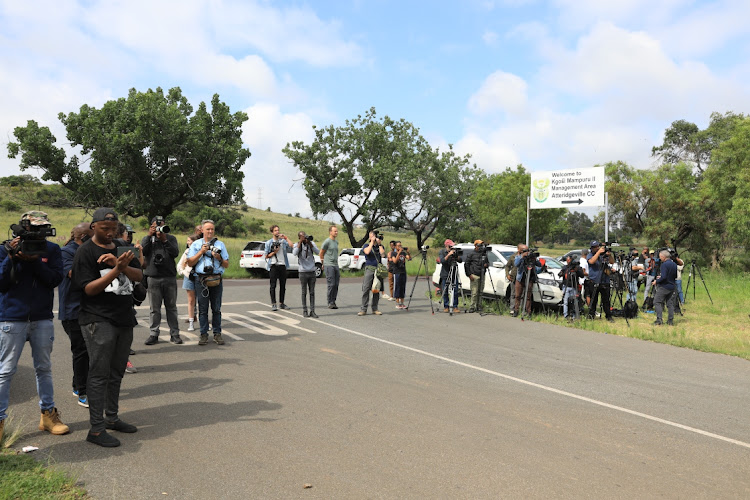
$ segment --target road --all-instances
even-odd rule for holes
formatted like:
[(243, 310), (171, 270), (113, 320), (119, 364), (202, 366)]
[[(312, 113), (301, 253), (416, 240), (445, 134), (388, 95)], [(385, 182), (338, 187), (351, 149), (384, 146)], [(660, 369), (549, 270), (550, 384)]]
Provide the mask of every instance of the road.
[[(293, 310), (271, 313), (266, 281), (227, 281), (224, 291), (225, 346), (197, 346), (197, 337), (182, 331), (188, 341), (180, 346), (163, 341), (155, 346), (144, 346), (148, 328), (136, 327), (133, 360), (140, 372), (124, 377), (120, 416), (140, 429), (135, 435), (118, 435), (123, 446), (105, 450), (84, 441), (88, 427), (88, 411), (78, 406), (69, 389), (71, 370), (69, 343), (60, 326), (53, 355), (57, 407), (73, 432), (61, 437), (37, 432), (38, 410), (28, 347), (12, 385), (11, 408), (16, 418), (26, 422), (29, 433), (18, 446), (39, 445), (39, 454), (78, 475), (93, 498), (537, 498), (750, 498), (750, 364), (745, 360), (597, 333), (494, 316), (433, 314), (420, 281), (409, 311), (396, 311), (393, 302), (382, 303), (383, 316), (358, 317), (361, 284), (351, 278), (341, 285), (338, 310), (318, 309), (320, 320), (301, 318), (298, 280), (290, 278), (286, 300)], [(325, 281), (318, 280), (318, 302), (325, 302)], [(181, 327), (186, 330), (184, 297), (180, 296)], [(148, 321), (148, 308), (137, 309), (142, 323)]]

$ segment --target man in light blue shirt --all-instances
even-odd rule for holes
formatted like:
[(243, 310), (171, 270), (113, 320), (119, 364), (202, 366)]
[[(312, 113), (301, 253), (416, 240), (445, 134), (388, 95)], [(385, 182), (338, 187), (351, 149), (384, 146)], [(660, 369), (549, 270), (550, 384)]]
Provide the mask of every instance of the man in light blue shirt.
[(211, 324), (215, 342), (219, 345), (223, 345), (224, 341), (221, 334), (221, 305), (223, 289), (222, 276), (225, 270), (229, 265), (229, 258), (225, 244), (215, 237), (215, 226), (213, 221), (207, 219), (202, 221), (202, 228), (203, 238), (193, 242), (187, 254), (187, 265), (193, 268), (196, 275), (194, 280), (199, 312), (200, 334), (199, 345), (206, 345), (208, 340), (208, 307), (211, 306), (212, 314)]
[(270, 228), (273, 237), (266, 242), (265, 247), (266, 258), (270, 281), (270, 293), (272, 305), (272, 311), (277, 311), (276, 292), (276, 288), (277, 280), (279, 283), (279, 301), (281, 309), (290, 309), (284, 304), (287, 272), (289, 266), (287, 252), (292, 250), (292, 242), (287, 236), (280, 233), (279, 225), (272, 225)]

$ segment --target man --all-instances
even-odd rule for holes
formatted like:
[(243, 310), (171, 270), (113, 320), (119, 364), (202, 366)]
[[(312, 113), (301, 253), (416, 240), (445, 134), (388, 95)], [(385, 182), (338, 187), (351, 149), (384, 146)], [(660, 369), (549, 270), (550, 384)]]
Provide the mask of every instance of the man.
[(579, 264), (578, 260), (569, 255), (566, 259), (566, 266), (562, 269), (561, 274), (563, 281), (563, 317), (570, 319), (579, 319), (580, 310), (576, 315), (576, 307), (574, 303), (571, 311), (569, 303), (572, 300), (578, 302), (578, 289), (580, 281), (584, 277), (584, 273)]
[(630, 249), (631, 254), (630, 261), (630, 279), (628, 285), (629, 292), (628, 295), (627, 300), (631, 300), (637, 303), (637, 295), (640, 275), (643, 270), (644, 272), (644, 261), (641, 261), (642, 257), (634, 247)]
[[(393, 265), (389, 257), (387, 263), (389, 285), (389, 289), (390, 295), (384, 292), (382, 293), (383, 299), (394, 300), (394, 280)], [(392, 239), (389, 243), (390, 251), (389, 249), (388, 255), (391, 255), (396, 248), (396, 241)]]
[(340, 278), (340, 270), (338, 264), (338, 257), (339, 255), (337, 238), (338, 232), (338, 227), (332, 224), (329, 228), (329, 236), (322, 244), (319, 257), (320, 257), (326, 277), (327, 289), (327, 301), (329, 309), (338, 309), (336, 302)]
[(406, 262), (411, 260), (411, 256), (407, 248), (403, 248), (401, 241), (396, 241), (396, 245), (393, 251), (388, 254), (388, 260), (392, 265), (391, 270), (394, 277), (394, 293), (393, 298), (397, 301), (396, 309), (406, 309), (404, 302), (407, 278), (406, 271)]
[(62, 422), (55, 406), (51, 365), (51, 355), (54, 337), (53, 314), (54, 290), (63, 280), (62, 260), (60, 247), (56, 244), (46, 241), (46, 236), (51, 234), (50, 223), (45, 212), (31, 211), (23, 214), (19, 224), (13, 226), (14, 238), (5, 242), (0, 248), (0, 437), (2, 436), (9, 403), (10, 386), (26, 341), (30, 343), (41, 412), (39, 429), (57, 435), (69, 433), (69, 427)]
[(643, 249), (644, 264), (645, 284), (644, 299), (648, 297), (652, 285), (656, 275), (656, 260), (653, 252), (649, 252), (648, 246)]
[(585, 249), (583, 249), (580, 258), (580, 266), (584, 273), (584, 277), (581, 283), (583, 288), (583, 292), (587, 307), (591, 308), (590, 307), (591, 297), (592, 297), (594, 288), (593, 283), (589, 278), (589, 265), (588, 261), (586, 257), (587, 253)]
[(654, 307), (656, 314), (656, 320), (653, 325), (663, 325), (662, 318), (664, 304), (666, 300), (668, 311), (668, 325), (673, 325), (674, 313), (674, 297), (676, 288), (677, 270), (677, 264), (671, 258), (669, 250), (665, 249), (660, 251), (659, 256), (661, 262), (660, 269), (660, 273), (655, 280), (656, 289), (654, 297)]
[(522, 248), (525, 246), (522, 242), (517, 245), (517, 252), (512, 257), (508, 259), (505, 269), (506, 273), (506, 280), (509, 282), (510, 294), (509, 304), (511, 316), (515, 316), (516, 311), (515, 306), (515, 286), (518, 269), (515, 264), (515, 260), (521, 253)]
[(484, 241), (477, 239), (474, 243), (474, 251), (467, 255), (464, 264), (465, 274), (470, 278), (471, 304), (468, 313), (473, 313), (479, 310), (482, 291), (483, 291), (484, 273), (488, 265), (486, 261), (482, 265), (482, 256), (479, 250)]
[[(301, 296), (303, 308), (303, 317), (319, 318), (315, 311), (315, 289), (316, 277), (315, 273), (316, 269), (314, 256), (321, 252), (314, 243), (311, 238), (309, 239), (304, 231), (298, 232), (298, 242), (294, 244), (293, 251), (293, 255), (298, 256), (299, 267), (298, 274), (301, 286)], [(308, 314), (307, 306), (307, 295), (308, 289), (310, 298), (310, 310)]]
[[(531, 314), (533, 299), (533, 284), (536, 283), (535, 273), (532, 273), (529, 277), (528, 287), (526, 281), (526, 275), (530, 272), (527, 268), (527, 259), (530, 255), (528, 246), (524, 244), (519, 244), (519, 254), (514, 260), (514, 265), (518, 270), (516, 275), (515, 288), (515, 300), (513, 317), (516, 317), (519, 313), (525, 290), (526, 302), (524, 315), (528, 318)], [(534, 259), (534, 266), (541, 268), (542, 264), (538, 259)]]
[(61, 250), (62, 268), (64, 277), (58, 288), (58, 302), (59, 318), (65, 331), (69, 338), (71, 345), (73, 376), (73, 393), (77, 396), (79, 405), (88, 408), (87, 389), (87, 384), (89, 365), (89, 358), (83, 334), (78, 320), (81, 300), (81, 289), (72, 289), (71, 272), (75, 254), (82, 243), (93, 235), (93, 231), (88, 223), (81, 223), (74, 227), (71, 233), (71, 238)]
[(382, 280), (376, 276), (377, 266), (382, 263), (382, 257), (385, 251), (381, 241), (373, 230), (369, 232), (369, 241), (363, 246), (362, 250), (366, 260), (364, 268), (365, 272), (362, 289), (362, 296), (361, 309), (358, 313), (358, 317), (366, 315), (370, 299), (370, 294), (372, 291), (372, 313), (375, 315), (382, 315), (378, 308), (379, 298), (382, 287)]
[(169, 233), (163, 217), (155, 216), (151, 221), (149, 232), (141, 241), (142, 251), (145, 261), (144, 274), (147, 278), (147, 282), (150, 310), (150, 334), (144, 345), (153, 345), (158, 343), (162, 316), (161, 309), (163, 301), (170, 333), (170, 342), (177, 344), (183, 343), (179, 333), (179, 325), (177, 307), (177, 291), (176, 268), (175, 260), (179, 254), (177, 238)]
[[(282, 309), (290, 309), (285, 303), (285, 289), (287, 273), (289, 266), (287, 253), (292, 250), (292, 242), (287, 236), (280, 233), (279, 225), (273, 225), (269, 228), (272, 234), (272, 238), (267, 241), (265, 245), (266, 258), (270, 281), (270, 293), (272, 305), (272, 311), (277, 311), (279, 307)], [(277, 280), (279, 284), (279, 305), (277, 308), (276, 295), (276, 290)]]
[(133, 252), (125, 247), (118, 251), (118, 244), (114, 240), (118, 225), (118, 216), (114, 209), (103, 207), (95, 211), (92, 218), (93, 237), (80, 246), (75, 255), (72, 270), (73, 287), (82, 291), (79, 319), (89, 356), (89, 377), (87, 387), (91, 428), (85, 440), (103, 447), (115, 447), (120, 445), (119, 440), (107, 433), (106, 429), (127, 433), (135, 433), (137, 428), (120, 420), (118, 415), (120, 386), (125, 370), (133, 337), (133, 328), (136, 323), (133, 307), (133, 283), (141, 281), (143, 276), (138, 259), (134, 258)]
[[(437, 262), (441, 264), (440, 281), (441, 293), (443, 298), (444, 312), (450, 312), (451, 307), (457, 313), (459, 289), (459, 279), (457, 266), (462, 260), (458, 255), (454, 248), (455, 244), (451, 239), (444, 240), (444, 248), (439, 251)], [(449, 301), (449, 291), (453, 289), (453, 300), (451, 305)], [(449, 278), (453, 279), (449, 283)]]
[(210, 304), (212, 312), (211, 325), (215, 344), (221, 345), (225, 343), (221, 334), (221, 309), (223, 289), (223, 272), (229, 265), (229, 256), (224, 243), (214, 237), (215, 233), (215, 226), (212, 220), (207, 219), (202, 222), (201, 230), (203, 238), (194, 241), (188, 252), (187, 265), (193, 268), (195, 274), (194, 282), (198, 304), (200, 331), (199, 345), (206, 345), (208, 341), (208, 309)]
[[(114, 241), (119, 246), (135, 248), (134, 253), (137, 254), (136, 259), (138, 259), (141, 269), (145, 268), (145, 260), (140, 242), (132, 243), (134, 231), (131, 226), (122, 223), (118, 223), (117, 234)], [(144, 283), (140, 284), (134, 284), (133, 296), (134, 302), (134, 306), (140, 306), (148, 294)], [(134, 374), (139, 372), (130, 359), (128, 359), (126, 366), (125, 372), (129, 374)], [(132, 356), (137, 353), (131, 347), (129, 354)], [(134, 314), (137, 318), (137, 314), (134, 308)]]
[(591, 242), (587, 259), (589, 266), (589, 278), (593, 285), (593, 291), (589, 311), (589, 319), (594, 319), (599, 297), (601, 295), (602, 304), (607, 321), (614, 322), (612, 315), (610, 304), (610, 288), (609, 265), (614, 264), (614, 258), (611, 252), (606, 252), (605, 247), (601, 246), (599, 242), (595, 240)]

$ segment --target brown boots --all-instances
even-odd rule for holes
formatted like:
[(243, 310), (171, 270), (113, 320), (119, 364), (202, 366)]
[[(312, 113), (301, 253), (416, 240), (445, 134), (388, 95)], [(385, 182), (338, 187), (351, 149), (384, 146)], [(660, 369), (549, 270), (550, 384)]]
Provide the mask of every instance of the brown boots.
[(69, 427), (61, 421), (59, 413), (55, 407), (50, 410), (42, 411), (41, 417), (39, 425), (39, 430), (43, 431), (47, 431), (54, 435), (62, 435), (69, 432)]

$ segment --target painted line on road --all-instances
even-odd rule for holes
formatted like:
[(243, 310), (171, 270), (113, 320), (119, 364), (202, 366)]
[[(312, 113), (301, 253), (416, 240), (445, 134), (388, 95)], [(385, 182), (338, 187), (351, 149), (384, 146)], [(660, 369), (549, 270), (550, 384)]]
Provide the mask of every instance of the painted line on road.
[[(745, 442), (654, 416), (580, 395), (491, 370), (412, 347), (387, 340), (323, 321), (319, 319), (305, 318), (312, 321), (365, 338), (453, 364), (539, 389), (582, 401), (635, 416), (680, 429), (750, 449), (750, 443)], [(286, 309), (285, 313), (302, 316)]]

